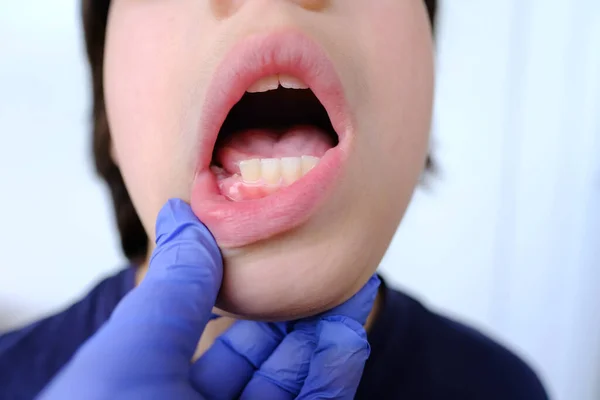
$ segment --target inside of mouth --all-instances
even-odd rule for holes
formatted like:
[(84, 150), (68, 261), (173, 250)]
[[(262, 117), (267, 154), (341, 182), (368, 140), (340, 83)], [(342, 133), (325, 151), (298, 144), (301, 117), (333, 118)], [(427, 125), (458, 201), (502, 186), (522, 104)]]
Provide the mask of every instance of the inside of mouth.
[(258, 93), (246, 93), (229, 113), (221, 129), (214, 149), (211, 168), (217, 179), (219, 189), (223, 195), (233, 201), (253, 200), (267, 196), (282, 188), (293, 184), (315, 167), (328, 150), (338, 145), (339, 140), (325, 109), (310, 89), (287, 89), (281, 87), (277, 89)]

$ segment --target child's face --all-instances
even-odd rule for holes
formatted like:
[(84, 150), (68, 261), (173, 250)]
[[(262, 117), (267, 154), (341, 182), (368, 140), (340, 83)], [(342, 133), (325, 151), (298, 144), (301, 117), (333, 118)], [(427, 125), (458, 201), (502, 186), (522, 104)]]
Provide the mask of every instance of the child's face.
[[(109, 18), (104, 69), (106, 102), (116, 161), (119, 165), (131, 197), (149, 235), (154, 240), (154, 222), (160, 208), (169, 198), (178, 197), (190, 202), (196, 214), (214, 234), (223, 251), (226, 269), (218, 306), (225, 311), (252, 318), (290, 318), (312, 314), (341, 303), (362, 286), (375, 271), (388, 246), (422, 172), (428, 147), (433, 87), (432, 37), (426, 10), (421, 0), (195, 0), (163, 1), (113, 0)], [(289, 86), (289, 74), (306, 83), (315, 92), (283, 89), (244, 97), (237, 113), (221, 132), (214, 157), (213, 149), (224, 118), (249, 86), (263, 76), (280, 75), (281, 85)], [(301, 156), (318, 156), (322, 160), (303, 177), (289, 185), (302, 174), (302, 163), (317, 160)], [(330, 118), (320, 121), (318, 97)], [(262, 178), (258, 189), (245, 181)], [(281, 182), (274, 188), (264, 187), (264, 181)], [(247, 161), (272, 157), (284, 161)], [(244, 169), (244, 177), (237, 176), (240, 160)], [(267, 78), (261, 90), (268, 89)], [(227, 131), (231, 140), (223, 140)]]

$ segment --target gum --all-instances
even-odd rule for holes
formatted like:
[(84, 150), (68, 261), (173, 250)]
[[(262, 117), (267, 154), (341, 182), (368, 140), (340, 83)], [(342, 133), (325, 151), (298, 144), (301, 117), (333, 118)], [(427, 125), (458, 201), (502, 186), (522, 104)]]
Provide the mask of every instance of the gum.
[(218, 186), (221, 193), (223, 195), (231, 201), (246, 201), (259, 199), (270, 195), (282, 188), (287, 186), (289, 186), (282, 182), (277, 185), (270, 185), (260, 181), (251, 183), (243, 182), (240, 175), (235, 175), (227, 177), (218, 177)]

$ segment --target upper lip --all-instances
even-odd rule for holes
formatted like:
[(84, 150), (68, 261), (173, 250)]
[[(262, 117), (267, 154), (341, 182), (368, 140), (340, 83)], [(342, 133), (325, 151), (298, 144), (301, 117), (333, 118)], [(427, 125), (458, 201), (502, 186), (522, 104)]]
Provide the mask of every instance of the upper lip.
[(276, 74), (290, 74), (304, 81), (310, 88), (326, 110), (333, 127), (341, 142), (349, 133), (351, 124), (344, 99), (343, 90), (335, 69), (322, 48), (305, 35), (297, 31), (288, 30), (281, 32), (258, 34), (249, 37), (236, 44), (222, 61), (208, 87), (206, 101), (203, 108), (198, 169), (201, 170), (209, 168), (214, 147), (221, 128), (233, 106), (240, 100), (250, 86), (261, 78)]

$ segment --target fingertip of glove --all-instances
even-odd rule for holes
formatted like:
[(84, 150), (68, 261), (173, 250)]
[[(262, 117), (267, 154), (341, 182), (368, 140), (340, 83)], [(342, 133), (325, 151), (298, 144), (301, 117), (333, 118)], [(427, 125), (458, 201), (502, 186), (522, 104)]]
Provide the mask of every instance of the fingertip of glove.
[(367, 359), (370, 355), (371, 349), (368, 341), (366, 332), (362, 325), (353, 319), (340, 316), (331, 316), (320, 320), (317, 327), (317, 353), (322, 352), (326, 352), (330, 349), (337, 349), (331, 354), (336, 354), (340, 360), (348, 360), (353, 359), (359, 364)]
[(372, 303), (375, 299), (379, 288), (381, 284), (381, 281), (377, 274), (374, 274), (368, 281), (364, 286), (359, 293), (363, 292), (366, 299)]
[(180, 264), (187, 264), (194, 265), (198, 264), (209, 265), (214, 265), (216, 270), (222, 269), (222, 256), (216, 240), (208, 229), (196, 216), (189, 205), (180, 199), (169, 199), (161, 209), (156, 219), (156, 246), (150, 260), (150, 266), (156, 268), (157, 263), (166, 266)]
[(373, 307), (381, 282), (378, 276), (374, 274), (361, 289), (348, 300), (335, 308), (323, 314), (323, 317), (337, 316), (348, 317), (358, 322), (359, 324), (364, 325)]
[(334, 335), (331, 337), (346, 337), (353, 338), (352, 333), (360, 340), (367, 342), (367, 335), (363, 325), (351, 318), (337, 315), (325, 317), (319, 320), (317, 327), (317, 336), (326, 335), (324, 336)]
[(196, 228), (196, 232), (201, 232), (205, 239), (205, 245), (211, 245), (216, 248), (218, 247), (212, 234), (209, 230), (198, 218), (193, 212), (190, 205), (180, 199), (169, 199), (159, 212), (156, 222), (156, 244), (159, 246), (168, 242), (173, 238), (184, 232), (186, 227), (192, 227)]
[(200, 223), (196, 216), (193, 213), (190, 206), (180, 199), (169, 199), (159, 212), (156, 222), (156, 244), (158, 245), (166, 241), (185, 224), (195, 224)]

